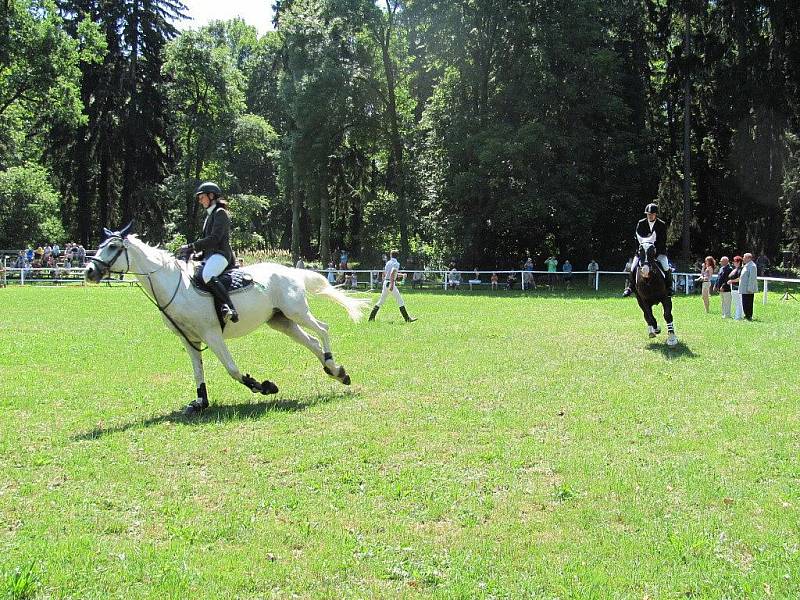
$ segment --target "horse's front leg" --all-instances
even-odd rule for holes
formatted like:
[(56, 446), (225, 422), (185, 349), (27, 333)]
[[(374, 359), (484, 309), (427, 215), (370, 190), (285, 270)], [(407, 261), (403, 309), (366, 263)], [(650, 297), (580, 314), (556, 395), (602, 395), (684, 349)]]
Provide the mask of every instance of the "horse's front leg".
[(222, 337), (217, 334), (213, 334), (206, 338), (206, 342), (208, 346), (214, 353), (226, 369), (232, 378), (246, 386), (254, 393), (269, 394), (273, 394), (278, 392), (278, 388), (273, 382), (266, 380), (259, 382), (249, 374), (242, 375), (238, 367), (232, 357)]
[(644, 318), (648, 326), (648, 330), (651, 338), (655, 336), (656, 322), (652, 311), (652, 307), (649, 303), (645, 301), (637, 294), (637, 301), (643, 313)]
[(189, 403), (184, 410), (184, 414), (191, 416), (198, 414), (208, 408), (209, 404), (206, 386), (204, 379), (204, 370), (202, 356), (201, 352), (196, 349), (195, 345), (184, 339), (182, 339), (185, 348), (191, 359), (193, 368), (194, 376), (197, 388), (197, 395), (196, 399)]

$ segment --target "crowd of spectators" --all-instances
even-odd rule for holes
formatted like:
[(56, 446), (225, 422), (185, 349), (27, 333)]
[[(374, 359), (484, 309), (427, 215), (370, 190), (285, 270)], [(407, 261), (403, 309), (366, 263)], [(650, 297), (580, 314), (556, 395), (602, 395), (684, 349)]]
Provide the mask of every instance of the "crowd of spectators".
[(68, 242), (62, 250), (58, 243), (52, 244), (39, 245), (35, 249), (30, 244), (26, 249), (18, 251), (17, 255), (13, 260), (6, 263), (9, 268), (22, 270), (26, 278), (33, 277), (37, 269), (44, 276), (55, 278), (66, 277), (72, 268), (83, 268), (86, 264), (86, 250), (80, 243)]

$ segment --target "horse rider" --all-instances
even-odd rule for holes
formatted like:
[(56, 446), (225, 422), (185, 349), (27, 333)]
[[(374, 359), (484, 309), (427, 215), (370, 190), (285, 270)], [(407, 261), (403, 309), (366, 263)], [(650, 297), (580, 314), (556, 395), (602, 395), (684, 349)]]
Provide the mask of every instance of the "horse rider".
[[(673, 278), (666, 253), (666, 247), (667, 231), (665, 222), (657, 217), (658, 205), (650, 202), (645, 208), (645, 218), (638, 221), (635, 232), (638, 237), (646, 238), (655, 233), (654, 251), (665, 275), (665, 282), (668, 296), (672, 295)], [(633, 274), (637, 269), (639, 261), (638, 251), (634, 257), (630, 268), (627, 273), (626, 287), (623, 293), (623, 297), (631, 296), (632, 290)]]
[(222, 191), (216, 183), (204, 182), (195, 190), (195, 197), (208, 214), (203, 225), (203, 237), (190, 244), (181, 246), (179, 254), (185, 256), (195, 252), (201, 252), (203, 261), (202, 277), (208, 288), (221, 305), (224, 318), (238, 323), (239, 316), (224, 285), (217, 279), (224, 271), (235, 266), (233, 253), (230, 243), (231, 222), (227, 207), (227, 201), (222, 198)]
[(385, 265), (382, 291), (379, 299), (372, 309), (368, 321), (374, 321), (377, 313), (383, 304), (386, 298), (389, 293), (393, 294), (403, 318), (407, 322), (413, 322), (418, 319), (409, 315), (405, 306), (404, 301), (396, 285), (397, 278), (400, 277), (400, 264), (397, 258), (399, 255), (399, 251), (393, 249), (390, 253), (390, 258)]

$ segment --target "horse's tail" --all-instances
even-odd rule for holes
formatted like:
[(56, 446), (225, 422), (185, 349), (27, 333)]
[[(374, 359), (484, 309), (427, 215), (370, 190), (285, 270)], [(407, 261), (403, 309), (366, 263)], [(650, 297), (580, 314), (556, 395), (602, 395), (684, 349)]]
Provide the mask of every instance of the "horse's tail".
[(363, 318), (364, 312), (369, 308), (369, 301), (352, 297), (336, 287), (331, 286), (327, 279), (320, 274), (310, 270), (302, 270), (302, 275), (304, 279), (306, 290), (316, 295), (325, 297), (344, 307), (353, 321), (358, 322)]

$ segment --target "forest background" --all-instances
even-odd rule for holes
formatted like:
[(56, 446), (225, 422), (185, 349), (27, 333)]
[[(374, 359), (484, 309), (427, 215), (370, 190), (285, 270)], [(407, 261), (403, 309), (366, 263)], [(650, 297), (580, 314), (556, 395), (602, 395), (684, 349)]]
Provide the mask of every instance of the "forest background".
[[(133, 219), (145, 240), (175, 244), (198, 235), (203, 216), (192, 194), (198, 181), (215, 180), (231, 196), (236, 248), (278, 248), (325, 263), (341, 248), (364, 264), (373, 264), (392, 246), (417, 263), (434, 266), (454, 260), (461, 268), (517, 266), (529, 253), (539, 265), (551, 252), (580, 265), (595, 257), (603, 267), (618, 268), (633, 249), (632, 229), (647, 202), (657, 200), (668, 226), (671, 252), (684, 259), (747, 251), (767, 254), (777, 264), (800, 247), (800, 3), (788, 0), (280, 0), (274, 4), (274, 29), (261, 36), (242, 20), (218, 21), (196, 30), (177, 31), (186, 7), (177, 0), (0, 0), (0, 249), (73, 239), (91, 248), (105, 225), (115, 229)], [(684, 203), (684, 105), (688, 93), (691, 118), (689, 204)]]

